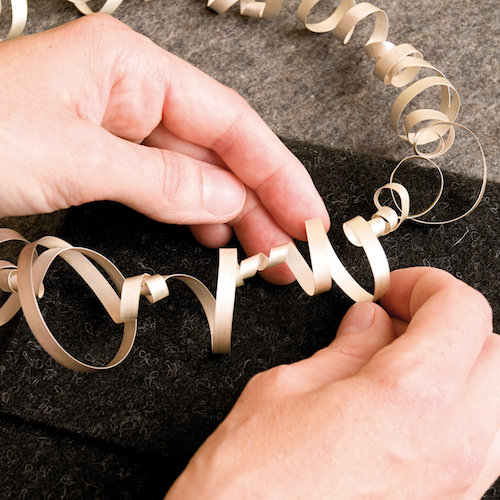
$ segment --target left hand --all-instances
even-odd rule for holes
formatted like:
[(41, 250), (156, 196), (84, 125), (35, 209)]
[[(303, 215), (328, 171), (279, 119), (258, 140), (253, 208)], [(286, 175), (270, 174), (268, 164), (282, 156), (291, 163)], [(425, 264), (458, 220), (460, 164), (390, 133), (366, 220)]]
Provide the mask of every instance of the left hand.
[[(42, 213), (103, 199), (121, 202), (159, 221), (193, 226), (193, 232), (202, 243), (214, 247), (226, 244), (232, 233), (229, 221), (249, 256), (295, 239), (305, 239), (304, 220), (321, 217), (328, 230), (329, 220), (325, 207), (306, 170), (239, 95), (109, 16), (92, 14), (53, 30), (0, 43), (2, 90), (0, 97), (0, 216)], [(293, 279), (285, 265), (267, 271), (267, 277), (277, 282), (287, 282)]]

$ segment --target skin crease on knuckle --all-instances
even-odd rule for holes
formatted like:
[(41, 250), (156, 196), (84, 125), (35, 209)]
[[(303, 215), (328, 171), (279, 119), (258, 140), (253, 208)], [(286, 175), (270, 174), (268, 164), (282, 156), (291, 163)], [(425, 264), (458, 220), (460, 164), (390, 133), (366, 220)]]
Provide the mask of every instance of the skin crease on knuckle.
[[(69, 39), (68, 44), (81, 44), (85, 39), (88, 55), (84, 61), (88, 67), (83, 75), (92, 75), (90, 86), (98, 82), (100, 93), (109, 97), (107, 102), (94, 101), (85, 100), (84, 104), (77, 103), (76, 115), (83, 119), (101, 125), (116, 135), (135, 142), (141, 142), (160, 123), (163, 94), (165, 72), (161, 73), (159, 61), (167, 61), (166, 55), (148, 39), (135, 32), (113, 17), (100, 14), (94, 14), (77, 19), (78, 29), (71, 25), (71, 30), (63, 26), (59, 35)], [(126, 101), (126, 106), (119, 106), (122, 101)], [(128, 76), (137, 75), (139, 79)], [(78, 32), (78, 39), (73, 34)]]
[[(233, 90), (227, 87), (224, 87), (224, 91), (227, 95), (226, 96), (225, 115), (233, 117), (228, 122), (226, 130), (222, 131), (217, 136), (213, 143), (207, 146), (214, 151), (222, 158), (225, 158), (230, 151), (238, 149), (238, 143), (241, 138), (234, 134), (234, 131), (240, 129), (239, 124), (248, 119), (251, 109), (245, 100)], [(232, 103), (232, 105), (228, 107), (227, 103)]]
[(488, 329), (492, 324), (492, 312), (491, 307), (483, 295), (471, 287), (455, 278), (451, 275), (444, 271), (439, 269), (430, 269), (422, 275), (416, 284), (411, 296), (409, 304), (409, 312), (412, 318), (429, 295), (429, 290), (433, 290), (435, 294), (440, 289), (446, 289), (448, 294), (456, 294), (456, 303), (461, 304), (466, 307), (467, 312), (474, 312), (479, 320), (487, 322)]
[(164, 105), (170, 84), (168, 57), (163, 54), (156, 54), (156, 47), (146, 46), (141, 52), (139, 46), (124, 46), (114, 62), (112, 73), (112, 86), (109, 98), (102, 121), (102, 126), (119, 137), (141, 144), (161, 122)]
[[(197, 202), (199, 198), (194, 191), (194, 186), (202, 186), (201, 173), (193, 169), (189, 175), (186, 175), (186, 166), (183, 162), (183, 160), (179, 155), (161, 151), (162, 158), (165, 165), (162, 173), (163, 177), (161, 199), (162, 203), (165, 207), (165, 212), (171, 217), (173, 212), (178, 211), (182, 214), (182, 207), (191, 207)], [(192, 181), (193, 177), (197, 175), (200, 177), (196, 183)], [(183, 223), (188, 224), (193, 221), (188, 220), (184, 220)]]

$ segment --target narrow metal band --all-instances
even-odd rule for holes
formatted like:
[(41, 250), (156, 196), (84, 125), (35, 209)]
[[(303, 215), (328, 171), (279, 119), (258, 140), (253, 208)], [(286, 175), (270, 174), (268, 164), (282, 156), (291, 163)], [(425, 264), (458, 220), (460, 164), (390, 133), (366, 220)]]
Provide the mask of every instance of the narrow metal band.
[[(16, 37), (21, 35), (25, 28), (27, 20), (28, 11), (28, 7), (27, 0), (11, 0), (12, 20), (10, 29), (7, 35), (4, 39), (0, 39), (0, 42), (6, 40), (12, 39)], [(0, 1), (0, 15), (2, 11), (2, 4), (1, 0)]]
[[(363, 248), (373, 273), (374, 281), (374, 293), (365, 290), (353, 279), (336, 254), (328, 238), (320, 219), (307, 221), (306, 228), (312, 268), (292, 243), (271, 249), (269, 256), (259, 254), (238, 262), (236, 249), (221, 249), (216, 298), (210, 292), (203, 283), (194, 277), (182, 274), (150, 276), (146, 274), (125, 278), (113, 263), (97, 252), (84, 248), (74, 247), (57, 237), (45, 237), (31, 244), (15, 231), (0, 228), (0, 243), (17, 240), (27, 244), (20, 253), (17, 265), (0, 260), (0, 290), (12, 294), (0, 310), (0, 326), (10, 320), (21, 307), (29, 327), (42, 347), (57, 361), (69, 369), (85, 372), (105, 370), (118, 365), (127, 357), (135, 340), (140, 297), (145, 295), (152, 304), (169, 296), (168, 280), (175, 279), (187, 285), (199, 300), (206, 315), (210, 331), (213, 353), (226, 353), (230, 351), (232, 326), (236, 288), (258, 272), (283, 263), (287, 265), (307, 294), (314, 295), (328, 291), (334, 282), (355, 301), (377, 300), (385, 294), (389, 285), (389, 264), (378, 238), (396, 229), (409, 212), (409, 198), (404, 187), (393, 182), (380, 189), (389, 189), (399, 193), (402, 210), (400, 216), (390, 207), (379, 207), (378, 198), (380, 190), (376, 193), (375, 202), (379, 209), (369, 222), (358, 216), (344, 224), (345, 234), (354, 245)], [(49, 268), (58, 257), (64, 259), (89, 286), (114, 322), (124, 326), (122, 339), (117, 354), (104, 366), (95, 366), (78, 360), (63, 348), (46, 323), (38, 303), (44, 292), (43, 282)], [(37, 249), (42, 247), (47, 249), (38, 255)], [(108, 276), (103, 275), (96, 265)]]

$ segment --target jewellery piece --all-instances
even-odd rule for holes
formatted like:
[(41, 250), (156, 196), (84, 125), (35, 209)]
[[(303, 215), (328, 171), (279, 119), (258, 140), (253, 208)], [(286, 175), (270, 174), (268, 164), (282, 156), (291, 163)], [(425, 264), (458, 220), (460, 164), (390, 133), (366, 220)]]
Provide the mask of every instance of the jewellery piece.
[[(361, 287), (348, 272), (336, 254), (319, 219), (306, 221), (306, 230), (312, 266), (312, 270), (296, 247), (290, 243), (271, 249), (269, 256), (260, 254), (244, 259), (238, 264), (237, 249), (220, 248), (216, 299), (204, 284), (194, 277), (183, 274), (163, 275), (141, 275), (125, 278), (113, 263), (97, 252), (84, 248), (73, 247), (57, 237), (44, 237), (37, 241), (30, 243), (18, 233), (9, 229), (0, 229), (0, 244), (12, 241), (20, 241), (26, 244), (20, 253), (17, 265), (0, 260), (0, 290), (12, 294), (0, 309), (0, 326), (6, 323), (22, 308), (27, 323), (40, 344), (54, 359), (69, 369), (85, 372), (99, 371), (111, 368), (122, 362), (130, 352), (136, 336), (140, 296), (144, 295), (152, 304), (169, 296), (168, 281), (174, 279), (181, 281), (190, 288), (202, 305), (210, 328), (212, 351), (217, 354), (230, 352), (232, 324), (236, 289), (258, 272), (283, 263), (288, 266), (305, 292), (310, 296), (329, 291), (333, 281), (354, 301), (379, 300), (388, 290), (390, 271), (386, 256), (378, 238), (396, 229), (409, 214), (409, 197), (405, 188), (397, 183), (390, 183), (376, 191), (374, 199), (378, 209), (369, 222), (358, 216), (344, 224), (345, 235), (353, 245), (363, 248), (373, 273), (374, 289), (373, 294)], [(76, 359), (60, 345), (45, 322), (38, 303), (44, 292), (43, 280), (50, 266), (58, 256), (62, 258), (77, 272), (93, 291), (113, 321), (124, 326), (121, 344), (114, 358), (104, 366), (93, 366)], [(401, 208), (399, 217), (393, 208), (380, 205), (378, 199), (383, 188), (399, 195)], [(94, 263), (106, 273), (113, 287)], [(39, 256), (37, 250), (40, 246), (46, 249)]]
[[(347, 44), (358, 23), (370, 16), (375, 16), (374, 29), (364, 48), (369, 58), (375, 60), (374, 75), (386, 84), (399, 88), (407, 86), (395, 100), (390, 115), (391, 128), (413, 146), (414, 154), (402, 160), (391, 173), (390, 182), (376, 191), (374, 201), (377, 211), (369, 222), (359, 216), (343, 224), (344, 234), (354, 246), (363, 248), (371, 268), (374, 281), (373, 294), (357, 283), (338, 258), (327, 236), (320, 220), (306, 221), (306, 230), (312, 270), (293, 244), (273, 248), (268, 255), (258, 254), (238, 262), (236, 249), (221, 249), (216, 297), (196, 278), (184, 274), (124, 277), (108, 259), (89, 249), (73, 247), (61, 239), (47, 236), (31, 244), (15, 231), (0, 228), (0, 244), (9, 241), (20, 241), (26, 244), (16, 265), (0, 260), (0, 290), (12, 294), (0, 309), (0, 326), (9, 321), (21, 307), (29, 326), (43, 348), (55, 359), (68, 368), (79, 371), (96, 371), (111, 368), (122, 362), (131, 350), (136, 334), (140, 295), (144, 295), (153, 303), (169, 296), (168, 280), (176, 279), (186, 284), (198, 298), (206, 314), (210, 330), (213, 353), (229, 353), (236, 288), (258, 272), (283, 263), (288, 266), (305, 292), (311, 296), (329, 290), (333, 281), (354, 301), (379, 300), (388, 290), (390, 268), (379, 238), (397, 229), (406, 218), (425, 224), (439, 224), (453, 222), (471, 213), (479, 204), (486, 188), (487, 164), (479, 140), (469, 129), (454, 122), (461, 106), (457, 91), (441, 72), (423, 59), (422, 54), (409, 44), (395, 45), (388, 41), (388, 17), (384, 11), (367, 2), (356, 4), (354, 0), (343, 0), (328, 18), (318, 23), (307, 22), (311, 11), (319, 0), (302, 0), (297, 11), (299, 18), (309, 30), (316, 32), (331, 32), (335, 38)], [(43, 281), (49, 267), (58, 256), (64, 259), (90, 286), (114, 322), (124, 325), (122, 342), (114, 358), (106, 366), (93, 366), (77, 360), (61, 346), (46, 324), (37, 302), (44, 292)], [(483, 182), (475, 203), (461, 216), (442, 222), (426, 221), (421, 218), (433, 209), (440, 199), (444, 184), (443, 173), (434, 160), (448, 151), (455, 140), (456, 127), (470, 133), (479, 147), (483, 169)], [(441, 183), (437, 196), (428, 208), (417, 214), (410, 215), (410, 200), (407, 190), (400, 184), (394, 182), (395, 173), (405, 161), (423, 158), (439, 171)], [(240, 0), (241, 14), (269, 18), (278, 17), (283, 0), (252, 1)], [(414, 105), (414, 98), (436, 87), (441, 91), (439, 109), (420, 109)], [(222, 14), (238, 0), (209, 0), (208, 6)], [(390, 190), (397, 210), (380, 204), (379, 197), (384, 189)], [(122, 0), (108, 0), (100, 11), (112, 13)], [(84, 15), (92, 12), (85, 2), (71, 0)], [(434, 71), (436, 75), (414, 81), (422, 68)], [(422, 146), (437, 143), (435, 150), (422, 152)], [(102, 268), (112, 282), (113, 287), (95, 266), (94, 262)], [(21, 23), (14, 22), (10, 33), (19, 33)], [(37, 247), (46, 247), (39, 257)], [(17, 7), (15, 19), (22, 10)]]

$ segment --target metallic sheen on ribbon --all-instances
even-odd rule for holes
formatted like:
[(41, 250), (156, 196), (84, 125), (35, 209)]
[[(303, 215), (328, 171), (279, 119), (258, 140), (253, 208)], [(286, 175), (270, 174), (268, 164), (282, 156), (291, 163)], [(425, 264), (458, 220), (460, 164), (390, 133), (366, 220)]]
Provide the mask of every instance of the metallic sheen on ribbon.
[[(386, 12), (367, 2), (356, 4), (355, 0), (342, 0), (332, 14), (321, 22), (313, 23), (307, 21), (314, 7), (320, 0), (302, 0), (297, 10), (298, 17), (308, 30), (318, 33), (331, 32), (334, 37), (344, 43), (348, 43), (358, 23), (371, 16), (375, 17), (373, 32), (364, 47), (366, 55), (375, 61), (374, 76), (386, 84), (398, 88), (408, 85), (415, 79), (423, 67), (433, 71), (438, 75), (424, 78), (413, 83), (398, 96), (392, 107), (390, 118), (391, 127), (399, 136), (416, 147), (439, 140), (448, 133), (444, 146), (435, 151), (431, 156), (438, 156), (450, 148), (454, 139), (454, 131), (451, 125), (457, 116), (460, 106), (460, 100), (457, 91), (439, 70), (423, 59), (422, 53), (409, 44), (396, 45), (387, 40), (389, 21)], [(250, 1), (240, 0), (240, 14), (253, 17), (274, 18), (278, 16), (283, 0)], [(418, 109), (407, 111), (416, 97), (434, 87), (438, 87), (441, 91), (440, 109)], [(239, 0), (209, 0), (207, 6), (222, 14)]]
[[(4, 39), (0, 39), (0, 41), (7, 40), (14, 38), (21, 35), (24, 30), (27, 21), (28, 9), (27, 0), (11, 0), (11, 11), (12, 19), (11, 26), (7, 35)], [(0, 0), (0, 15), (2, 11), (2, 1)]]
[[(25, 242), (16, 265), (4, 260), (0, 261), (0, 290), (11, 294), (0, 310), (0, 326), (8, 322), (22, 308), (27, 323), (40, 344), (57, 362), (74, 371), (91, 372), (112, 368), (122, 362), (130, 352), (136, 336), (140, 297), (144, 295), (152, 304), (169, 296), (168, 281), (175, 278), (190, 288), (202, 305), (210, 328), (212, 351), (216, 353), (229, 353), (236, 288), (243, 285), (245, 280), (268, 268), (284, 263), (288, 266), (305, 292), (311, 296), (331, 290), (332, 280), (354, 301), (368, 301), (380, 299), (388, 290), (390, 269), (385, 253), (378, 238), (395, 230), (409, 214), (409, 197), (405, 188), (398, 183), (390, 183), (376, 191), (374, 200), (378, 209), (369, 222), (359, 216), (343, 224), (345, 235), (353, 245), (363, 248), (372, 270), (374, 281), (374, 293), (367, 291), (356, 282), (338, 258), (328, 238), (320, 219), (306, 221), (306, 230), (312, 269), (294, 245), (290, 243), (271, 249), (269, 256), (258, 254), (238, 262), (237, 249), (220, 248), (216, 298), (212, 295), (205, 285), (194, 277), (183, 274), (155, 275), (144, 274), (127, 278), (106, 258), (97, 252), (84, 248), (74, 247), (59, 238), (49, 236), (30, 243), (18, 233), (9, 229), (0, 229), (0, 244), (12, 241)], [(93, 366), (78, 360), (63, 348), (47, 326), (37, 301), (44, 293), (43, 281), (50, 266), (57, 257), (64, 259), (87, 283), (114, 322), (124, 326), (121, 344), (114, 358), (104, 366)], [(380, 205), (378, 199), (383, 188), (399, 195), (401, 210), (399, 217), (393, 208)], [(94, 263), (104, 271), (114, 286), (112, 286)], [(38, 248), (47, 249), (38, 255)]]

